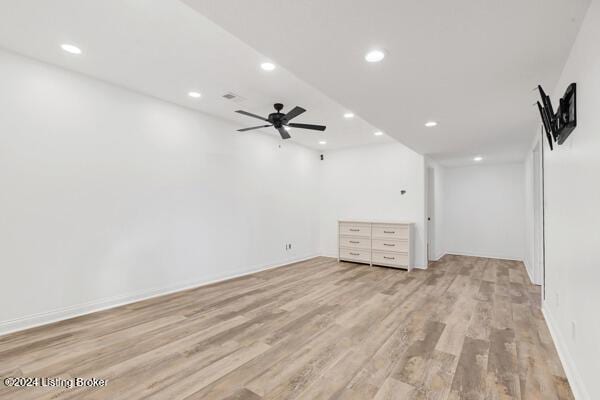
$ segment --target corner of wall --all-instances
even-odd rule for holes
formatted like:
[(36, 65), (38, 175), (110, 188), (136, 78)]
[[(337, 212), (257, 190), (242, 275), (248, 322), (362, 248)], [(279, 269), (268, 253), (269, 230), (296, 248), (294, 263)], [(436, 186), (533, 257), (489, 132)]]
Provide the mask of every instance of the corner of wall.
[(527, 256), (526, 258), (525, 256), (522, 261), (524, 265), (531, 284), (537, 285), (534, 280), (533, 276), (532, 275), (532, 271), (530, 263), (530, 261)]

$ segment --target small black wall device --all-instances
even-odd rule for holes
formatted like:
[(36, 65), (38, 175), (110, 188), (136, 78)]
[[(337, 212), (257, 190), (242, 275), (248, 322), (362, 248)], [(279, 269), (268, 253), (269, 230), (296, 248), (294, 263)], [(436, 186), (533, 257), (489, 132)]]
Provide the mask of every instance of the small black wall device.
[(551, 150), (553, 150), (553, 143), (563, 144), (568, 137), (577, 125), (576, 88), (576, 83), (571, 83), (567, 88), (564, 95), (560, 100), (556, 113), (554, 113), (551, 101), (549, 97), (544, 91), (542, 87), (538, 84), (538, 88), (542, 102), (537, 101), (537, 106), (542, 120), (548, 141)]

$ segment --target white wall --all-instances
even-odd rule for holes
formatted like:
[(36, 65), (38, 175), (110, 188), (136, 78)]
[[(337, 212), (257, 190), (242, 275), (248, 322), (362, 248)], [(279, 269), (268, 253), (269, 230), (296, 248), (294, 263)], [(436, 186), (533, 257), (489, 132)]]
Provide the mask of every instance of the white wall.
[[(320, 217), (320, 248), (321, 254), (337, 257), (337, 220), (342, 219), (385, 220), (415, 222), (415, 265), (423, 269), (426, 264), (425, 241), (425, 170), (424, 157), (418, 154), (399, 143), (382, 145), (366, 146), (327, 152), (321, 164)], [(404, 195), (400, 194), (401, 189), (408, 192)]]
[(567, 62), (552, 97), (553, 103), (558, 105), (558, 99), (571, 82), (577, 82), (578, 125), (566, 142), (551, 152), (546, 148), (544, 154), (545, 183), (546, 263), (546, 298), (543, 307), (568, 374), (569, 380), (578, 399), (600, 399), (600, 381), (597, 376), (600, 368), (600, 154), (600, 49), (598, 42), (600, 35), (600, 1), (593, 0)]
[(525, 227), (524, 164), (485, 164), (445, 169), (444, 190), (444, 241), (447, 253), (522, 260), (524, 256), (525, 237), (524, 233)]
[[(184, 287), (315, 255), (318, 241), (317, 204), (318, 153), (287, 142), (279, 149), (279, 139), (257, 134), (234, 134), (235, 126), (209, 116), (137, 94), (89, 78), (5, 52), (0, 52), (0, 273), (0, 333), (153, 294)], [(293, 243), (292, 251), (285, 251), (285, 242)]]

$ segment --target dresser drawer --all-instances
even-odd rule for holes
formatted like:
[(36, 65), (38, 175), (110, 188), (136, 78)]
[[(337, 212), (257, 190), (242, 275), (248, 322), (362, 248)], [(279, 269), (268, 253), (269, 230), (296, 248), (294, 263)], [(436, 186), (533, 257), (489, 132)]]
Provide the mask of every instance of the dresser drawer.
[(370, 250), (339, 248), (340, 259), (361, 262), (366, 263), (370, 263), (371, 259), (371, 254)]
[(389, 239), (408, 239), (409, 235), (409, 227), (406, 225), (393, 225), (377, 224), (373, 224), (372, 229), (372, 235), (374, 238)]
[(390, 266), (397, 267), (407, 268), (409, 259), (408, 253), (398, 253), (386, 252), (374, 251), (372, 254), (372, 262), (373, 264)]
[(372, 239), (372, 249), (375, 250), (385, 251), (392, 252), (408, 252), (409, 250), (408, 239), (393, 240), (391, 239)]
[(351, 236), (370, 237), (371, 235), (371, 224), (353, 223), (339, 223), (339, 235)]
[(342, 247), (349, 248), (364, 249), (369, 250), (371, 247), (371, 238), (366, 238), (347, 236), (339, 236), (339, 246)]

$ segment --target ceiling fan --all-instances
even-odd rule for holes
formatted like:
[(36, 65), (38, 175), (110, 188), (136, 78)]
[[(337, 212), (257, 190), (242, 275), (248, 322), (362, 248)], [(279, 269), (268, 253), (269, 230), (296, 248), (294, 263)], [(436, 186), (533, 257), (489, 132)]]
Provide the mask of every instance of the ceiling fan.
[(240, 129), (237, 132), (243, 132), (256, 129), (264, 128), (272, 126), (278, 130), (282, 139), (287, 139), (291, 138), (285, 127), (289, 127), (321, 131), (326, 130), (326, 126), (300, 123), (290, 123), (289, 121), (307, 111), (301, 107), (296, 106), (290, 111), (285, 114), (281, 113), (284, 104), (279, 103), (275, 103), (274, 107), (277, 112), (269, 114), (267, 118), (241, 110), (235, 112), (262, 120), (270, 124), (246, 128)]

